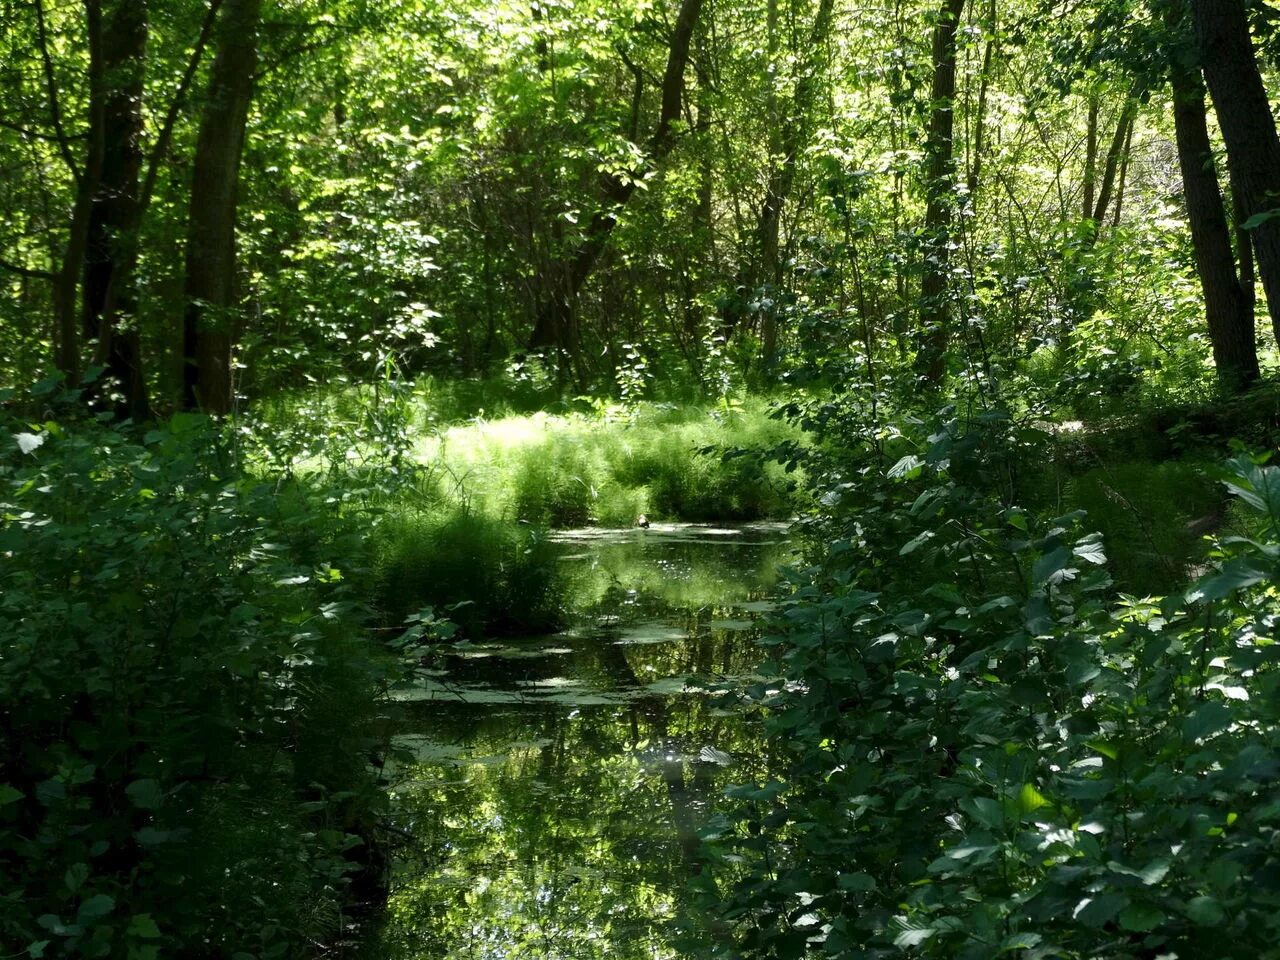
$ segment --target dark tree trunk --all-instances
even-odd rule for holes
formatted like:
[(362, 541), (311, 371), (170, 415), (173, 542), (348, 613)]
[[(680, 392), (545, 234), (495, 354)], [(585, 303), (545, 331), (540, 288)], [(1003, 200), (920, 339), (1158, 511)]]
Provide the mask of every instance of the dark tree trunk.
[[(618, 212), (629, 200), (635, 189), (633, 180), (622, 181), (606, 174), (601, 181), (602, 209), (594, 215), (577, 247), (547, 285), (548, 291), (536, 306), (530, 346), (534, 348), (550, 347), (560, 352), (560, 361), (573, 360), (576, 353), (578, 336), (576, 305), (579, 294), (594, 270), (616, 224)], [(665, 158), (674, 144), (674, 125), (681, 115), (685, 83), (684, 76), (689, 60), (690, 46), (704, 0), (682, 0), (670, 43), (661, 89), (661, 111), (649, 145), (651, 158), (656, 162)]]
[[(1241, 0), (1191, 0), (1201, 64), (1226, 146), (1231, 182), (1247, 220), (1280, 210), (1280, 143), (1252, 43), (1245, 6)], [(1280, 214), (1263, 219), (1252, 228), (1252, 246), (1275, 334), (1280, 342)]]
[[(140, 225), (139, 179), (142, 165), (143, 101), (147, 23), (146, 0), (118, 0), (106, 22), (102, 37), (103, 119), (101, 174), (89, 217), (84, 273), (82, 322), (87, 339), (98, 344), (95, 359), (106, 366), (109, 383), (121, 396), (115, 406), (117, 416), (142, 420), (150, 414), (135, 316), (137, 303), (134, 281), (137, 245), (135, 235)], [(120, 318), (135, 320), (124, 327)]]
[(1096, 168), (1098, 145), (1100, 98), (1096, 91), (1089, 94), (1086, 136), (1086, 151), (1083, 178), (1082, 220), (1092, 219), (1096, 195)]
[(920, 300), (921, 353), (918, 361), (921, 372), (929, 383), (940, 383), (945, 371), (945, 356), (951, 332), (951, 311), (947, 298), (955, 172), (954, 149), (954, 102), (956, 86), (956, 35), (965, 0), (943, 0), (933, 35), (932, 56), (933, 71), (929, 123), (925, 148), (925, 184), (927, 200), (924, 228), (924, 264)]
[(186, 255), (185, 304), (183, 323), (183, 407), (222, 415), (230, 410), (232, 402), (231, 356), (234, 333), (236, 262), (235, 235), (238, 206), (239, 176), (247, 119), (253, 93), (262, 0), (224, 0), (194, 159)]
[(36, 0), (41, 55), (45, 68), (50, 108), (62, 155), (76, 183), (76, 195), (61, 263), (52, 287), (52, 301), (57, 339), (56, 364), (68, 384), (78, 384), (81, 375), (80, 332), (77, 315), (78, 291), (88, 243), (92, 207), (102, 173), (105, 123), (103, 60), (103, 24), (101, 0), (84, 0), (88, 54), (88, 120), (86, 156), (83, 170), (77, 167), (72, 157), (71, 142), (63, 129), (57, 88), (55, 83), (42, 1)]
[(1170, 69), (1177, 145), (1196, 265), (1204, 297), (1207, 323), (1219, 378), (1228, 389), (1239, 390), (1256, 380), (1259, 374), (1252, 310), (1237, 274), (1230, 233), (1206, 125), (1204, 91), (1193, 74), (1177, 63)]
[[(832, 27), (835, 0), (820, 0), (804, 51), (797, 51), (803, 64), (803, 71), (797, 81), (791, 108), (782, 117), (776, 101), (771, 103), (771, 113), (780, 132), (773, 151), (776, 160), (771, 167), (757, 228), (757, 241), (760, 259), (758, 281), (778, 286), (781, 282), (780, 234), (783, 211), (793, 189), (798, 157), (809, 141), (810, 122), (823, 56)], [(764, 310), (762, 321), (762, 355), (767, 362), (777, 351), (777, 309)], [(772, 15), (776, 21), (776, 8), (771, 4)]]
[(1239, 277), (1241, 288), (1244, 293), (1252, 325), (1256, 316), (1256, 281), (1251, 237), (1249, 231), (1242, 228), (1244, 222), (1243, 205), (1239, 197), (1240, 192), (1234, 183), (1230, 183), (1230, 189), (1232, 200), (1232, 211), (1235, 224), (1236, 253), (1239, 266)]

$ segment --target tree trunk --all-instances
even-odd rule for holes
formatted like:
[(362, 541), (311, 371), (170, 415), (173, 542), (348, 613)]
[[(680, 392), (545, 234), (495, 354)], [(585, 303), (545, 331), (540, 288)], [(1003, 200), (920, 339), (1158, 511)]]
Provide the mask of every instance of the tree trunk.
[(188, 409), (199, 409), (219, 415), (230, 411), (232, 402), (231, 356), (234, 333), (236, 262), (235, 233), (238, 207), (239, 175), (248, 113), (253, 93), (262, 0), (224, 0), (194, 158), (187, 241), (183, 329), (183, 406)]
[(1143, 95), (1142, 86), (1136, 85), (1122, 106), (1115, 130), (1105, 159), (1097, 200), (1090, 217), (1094, 224), (1095, 237), (1100, 228), (1110, 206), (1112, 197), (1116, 187), (1117, 177), (1135, 121), (1140, 100)]
[(1096, 196), (1096, 169), (1098, 141), (1100, 98), (1095, 90), (1089, 93), (1086, 138), (1086, 149), (1083, 178), (1082, 219), (1087, 220), (1092, 218)]
[(1206, 124), (1204, 92), (1197, 77), (1176, 61), (1170, 69), (1177, 144), (1195, 260), (1205, 302), (1206, 317), (1218, 376), (1226, 388), (1237, 391), (1251, 384), (1259, 375), (1252, 312), (1236, 271), (1229, 229)]
[(1225, 143), (1231, 180), (1247, 221), (1253, 221), (1252, 245), (1275, 335), (1280, 342), (1280, 143), (1251, 40), (1245, 6), (1241, 0), (1191, 0), (1201, 62)]
[(921, 286), (920, 306), (921, 350), (918, 365), (927, 382), (939, 384), (945, 372), (945, 357), (951, 330), (951, 311), (947, 299), (947, 280), (954, 194), (954, 104), (956, 81), (957, 30), (965, 0), (944, 0), (934, 29), (932, 57), (933, 69), (929, 123), (925, 148), (925, 184), (927, 200), (924, 228), (924, 270)]
[[(536, 306), (534, 328), (530, 340), (531, 348), (554, 347), (561, 355), (561, 361), (573, 358), (577, 344), (576, 300), (590, 277), (616, 225), (619, 213), (635, 191), (634, 180), (622, 181), (607, 173), (601, 180), (602, 209), (594, 215), (575, 251), (547, 285), (549, 290)], [(680, 118), (685, 84), (684, 79), (693, 35), (704, 0), (682, 0), (668, 51), (668, 57), (662, 82), (660, 115), (650, 141), (649, 152), (655, 163), (665, 158), (674, 144), (674, 124)]]
[(989, 87), (992, 75), (993, 55), (999, 41), (999, 29), (996, 2), (991, 0), (988, 11), (986, 28), (990, 33), (985, 44), (980, 70), (978, 96), (973, 121), (973, 141), (970, 153), (970, 164), (966, 184), (971, 215), (976, 218), (978, 207), (978, 193), (982, 180), (982, 171), (986, 137), (986, 117)]
[(72, 159), (70, 142), (62, 129), (58, 93), (53, 78), (42, 3), (36, 3), (41, 49), (46, 68), (49, 100), (62, 153), (76, 183), (76, 196), (61, 264), (52, 288), (54, 326), (57, 333), (56, 365), (69, 386), (79, 384), (81, 374), (80, 333), (77, 315), (78, 291), (88, 242), (92, 207), (102, 173), (105, 123), (103, 62), (103, 29), (101, 0), (84, 0), (88, 55), (88, 116), (86, 157), (83, 169), (78, 169)]
[[(770, 114), (778, 134), (773, 150), (773, 158), (757, 228), (759, 270), (756, 280), (776, 287), (781, 283), (780, 233), (783, 211), (793, 189), (798, 157), (808, 143), (812, 110), (823, 57), (831, 31), (834, 17), (834, 0), (820, 0), (804, 51), (796, 51), (802, 64), (802, 72), (797, 80), (791, 107), (784, 114), (770, 88)], [(762, 311), (762, 358), (767, 361), (777, 352), (777, 307)], [(770, 0), (770, 63), (776, 62), (776, 0)]]
[(1239, 197), (1240, 192), (1234, 182), (1230, 182), (1230, 191), (1232, 198), (1232, 211), (1235, 227), (1236, 253), (1239, 270), (1239, 281), (1245, 297), (1250, 317), (1250, 323), (1253, 324), (1256, 316), (1256, 283), (1251, 232), (1243, 229), (1242, 225), (1246, 219), (1243, 212), (1243, 204)]
[(134, 235), (140, 226), (139, 180), (142, 163), (144, 61), (148, 34), (146, 0), (117, 0), (102, 35), (103, 119), (101, 174), (90, 212), (85, 256), (82, 323), (87, 339), (99, 342), (95, 359), (106, 366), (111, 387), (121, 395), (114, 406), (118, 417), (142, 420), (150, 414), (136, 321), (121, 329), (120, 317), (136, 319), (137, 296), (133, 287), (137, 246)]

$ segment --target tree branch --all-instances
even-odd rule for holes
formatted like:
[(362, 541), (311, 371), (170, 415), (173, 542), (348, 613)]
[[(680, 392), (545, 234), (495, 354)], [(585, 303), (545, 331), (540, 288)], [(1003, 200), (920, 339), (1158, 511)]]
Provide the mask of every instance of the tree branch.
[(59, 94), (48, 42), (48, 34), (43, 0), (35, 0), (39, 45), (51, 116), (61, 155), (73, 178), (77, 183), (81, 180), (82, 174), (78, 167), (70, 150), (69, 141), (63, 125)]
[(172, 137), (180, 111), (196, 75), (223, 0), (212, 0), (203, 22), (189, 61), (168, 109), (150, 156), (146, 174), (139, 198), (139, 222), (148, 208), (158, 176), (160, 163), (168, 152)]
[(51, 271), (25, 267), (0, 257), (0, 269), (31, 279), (37, 279), (53, 281), (57, 278), (57, 274)]
[[(41, 132), (4, 119), (0, 118), (0, 129), (9, 130), (25, 137), (59, 143), (63, 140), (56, 135)], [(83, 135), (79, 135), (72, 137), (68, 137), (67, 140), (83, 140), (87, 138)]]

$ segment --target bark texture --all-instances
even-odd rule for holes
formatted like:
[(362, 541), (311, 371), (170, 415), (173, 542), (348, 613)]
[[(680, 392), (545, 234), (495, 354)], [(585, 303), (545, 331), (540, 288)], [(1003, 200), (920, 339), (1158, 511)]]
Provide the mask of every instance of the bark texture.
[(921, 349), (918, 366), (929, 383), (940, 383), (945, 371), (945, 356), (951, 333), (952, 319), (947, 293), (953, 211), (955, 201), (954, 104), (956, 85), (956, 35), (965, 0), (943, 0), (933, 35), (932, 56), (933, 69), (930, 114), (925, 151), (925, 177), (927, 201), (924, 228), (924, 269), (921, 286), (920, 309)]
[(194, 158), (188, 227), (183, 328), (183, 406), (219, 415), (230, 411), (233, 393), (231, 358), (235, 332), (236, 280), (236, 227), (241, 160), (258, 56), (258, 34), (261, 21), (262, 0), (224, 0)]
[(146, 0), (117, 0), (110, 10), (102, 35), (102, 152), (101, 173), (89, 214), (84, 265), (82, 323), (87, 340), (96, 342), (95, 361), (105, 365), (110, 386), (119, 395), (114, 407), (118, 417), (142, 420), (150, 413), (136, 322), (137, 299), (134, 284), (137, 245), (135, 235), (140, 226), (139, 180), (142, 168), (143, 104), (146, 44), (148, 36)]
[[(1231, 181), (1246, 220), (1280, 210), (1280, 143), (1251, 39), (1246, 11), (1242, 0), (1193, 0), (1192, 9), (1200, 60), (1226, 146)], [(1270, 216), (1252, 228), (1252, 245), (1274, 332), (1280, 342), (1280, 216)]]
[(1230, 232), (1207, 128), (1204, 92), (1195, 75), (1176, 63), (1171, 71), (1176, 137), (1195, 260), (1205, 302), (1207, 322), (1218, 376), (1229, 389), (1242, 389), (1257, 379), (1259, 374), (1252, 307), (1237, 273)]

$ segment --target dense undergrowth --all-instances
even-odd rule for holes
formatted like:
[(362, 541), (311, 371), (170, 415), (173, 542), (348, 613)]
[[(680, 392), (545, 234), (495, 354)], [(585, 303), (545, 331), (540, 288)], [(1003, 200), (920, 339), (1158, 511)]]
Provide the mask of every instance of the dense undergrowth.
[[(900, 418), (890, 424), (857, 415), (861, 400), (846, 398), (796, 411), (829, 439), (824, 454), (809, 458), (825, 507), (813, 566), (794, 573), (795, 593), (772, 625), (771, 682), (745, 692), (762, 710), (779, 762), (775, 779), (735, 789), (730, 810), (708, 833), (708, 869), (696, 882), (717, 923), (700, 948), (713, 955), (869, 957), (1274, 957), (1280, 897), (1274, 778), (1280, 767), (1280, 720), (1273, 625), (1280, 612), (1273, 584), (1280, 573), (1280, 470), (1239, 455), (1217, 471), (1239, 506), (1217, 518), (1255, 535), (1188, 550), (1182, 518), (1212, 503), (1189, 465), (1103, 461), (1081, 470), (1081, 438), (997, 411)], [(1167, 595), (1152, 598), (1123, 592), (1109, 573), (1111, 554), (1128, 554), (1116, 575)]]
[(17, 879), (0, 897), (0, 939), (31, 956), (158, 957), (172, 953), (272, 958), (327, 952), (355, 935), (360, 905), (378, 901), (385, 865), (380, 767), (388, 748), (378, 698), (410, 668), (402, 647), (436, 631), (474, 636), (555, 630), (571, 609), (619, 586), (606, 572), (572, 583), (546, 532), (550, 526), (629, 525), (640, 512), (662, 521), (785, 518), (812, 502), (813, 566), (793, 574), (797, 592), (773, 626), (771, 673), (787, 682), (753, 688), (782, 761), (776, 781), (742, 787), (712, 834), (699, 884), (716, 925), (698, 949), (783, 957), (801, 954), (1080, 957), (1202, 956), (1229, 933), (1229, 956), (1264, 956), (1280, 897), (1267, 778), (1280, 767), (1270, 634), (1280, 514), (1280, 473), (1242, 456), (1221, 467), (1227, 437), (1266, 441), (1274, 395), (1228, 407), (1059, 424), (1041, 408), (883, 419), (854, 394), (796, 396), (780, 420), (762, 400), (677, 407), (655, 403), (443, 422), (410, 393), (390, 390), (379, 404), (242, 420), (223, 427), (189, 415), (144, 429), (87, 418), (48, 392), (3, 419), (0, 609), (8, 624), (0, 664), (4, 730), (0, 772), (0, 870)]
[(401, 670), (392, 647), (369, 642), (359, 486), (302, 477), (245, 475), (235, 446), (204, 417), (180, 416), (155, 429), (132, 431), (69, 416), (46, 396), (46, 419), (35, 422), (6, 414), (0, 432), (0, 618), (0, 724), (0, 940), (8, 955), (155, 958), (161, 956), (295, 957), (334, 947), (350, 934), (351, 910), (376, 898), (382, 877), (376, 823), (383, 800), (370, 759), (379, 756), (376, 696)]

